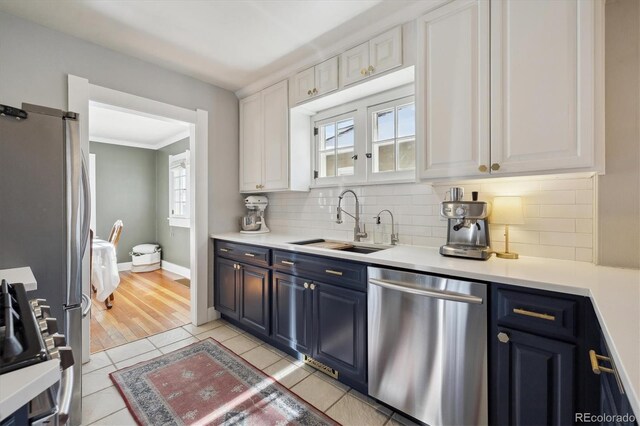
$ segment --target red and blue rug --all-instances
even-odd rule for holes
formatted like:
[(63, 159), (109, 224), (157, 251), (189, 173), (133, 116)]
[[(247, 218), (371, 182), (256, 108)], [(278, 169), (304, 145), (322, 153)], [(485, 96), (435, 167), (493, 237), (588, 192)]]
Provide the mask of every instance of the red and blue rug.
[(142, 425), (336, 425), (338, 424), (308, 403), (228, 349), (212, 339), (208, 339), (162, 356), (113, 372), (110, 376), (137, 422)]

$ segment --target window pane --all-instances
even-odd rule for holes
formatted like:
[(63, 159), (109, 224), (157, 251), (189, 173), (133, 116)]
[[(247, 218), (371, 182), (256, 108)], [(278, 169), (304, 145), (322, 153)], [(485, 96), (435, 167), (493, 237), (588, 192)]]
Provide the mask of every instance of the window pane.
[(373, 145), (373, 173), (395, 171), (395, 145), (393, 141), (388, 142), (378, 143)]
[(353, 157), (354, 153), (353, 149), (339, 149), (338, 154), (337, 175), (339, 176), (354, 175), (354, 161)]
[(321, 126), (320, 141), (320, 150), (333, 149), (335, 146), (335, 124), (331, 123), (323, 126)]
[(413, 136), (415, 135), (415, 104), (411, 104), (398, 107), (397, 111), (398, 117), (398, 138), (402, 137)]
[(320, 153), (319, 160), (319, 177), (331, 177), (335, 176), (335, 154), (333, 151), (329, 153)]
[(353, 118), (348, 120), (342, 121), (337, 123), (338, 135), (338, 147), (349, 147), (354, 145), (354, 135), (355, 131), (354, 126), (354, 122)]
[(415, 170), (415, 139), (409, 139), (407, 140), (402, 140), (398, 141), (398, 170)]
[(376, 141), (382, 140), (391, 139), (395, 137), (394, 119), (394, 110), (390, 109), (374, 113), (374, 119), (373, 140)]

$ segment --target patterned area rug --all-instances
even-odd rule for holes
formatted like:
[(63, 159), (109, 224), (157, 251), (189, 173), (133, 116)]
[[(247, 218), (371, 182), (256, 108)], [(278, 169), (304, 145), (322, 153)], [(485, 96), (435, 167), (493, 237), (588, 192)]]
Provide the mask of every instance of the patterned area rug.
[(207, 339), (165, 355), (113, 372), (110, 376), (137, 422), (142, 425), (335, 425), (335, 422), (280, 384), (213, 339)]

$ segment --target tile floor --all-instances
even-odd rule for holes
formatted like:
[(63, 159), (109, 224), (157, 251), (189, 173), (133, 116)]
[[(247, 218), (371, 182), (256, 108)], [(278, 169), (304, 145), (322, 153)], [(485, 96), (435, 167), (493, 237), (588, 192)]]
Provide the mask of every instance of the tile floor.
[(298, 395), (343, 425), (372, 426), (406, 426), (415, 425), (411, 421), (381, 405), (364, 395), (312, 368), (222, 320), (217, 320), (197, 327), (190, 324), (98, 353), (92, 354), (90, 363), (83, 365), (83, 425), (94, 425), (126, 426), (135, 424), (118, 392), (108, 376), (110, 372), (172, 351), (211, 336), (254, 365), (275, 378)]

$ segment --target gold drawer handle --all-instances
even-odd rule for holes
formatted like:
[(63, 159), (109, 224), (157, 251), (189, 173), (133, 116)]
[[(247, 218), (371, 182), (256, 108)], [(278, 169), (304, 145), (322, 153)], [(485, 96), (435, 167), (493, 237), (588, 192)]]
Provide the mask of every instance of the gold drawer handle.
[(219, 251), (224, 252), (230, 252), (231, 250), (232, 249), (220, 248)]
[(282, 260), (281, 263), (287, 265), (291, 265), (291, 266), (295, 265), (295, 262), (290, 261), (286, 260)]
[(551, 321), (555, 321), (556, 317), (552, 315), (541, 313), (530, 311), (524, 309), (518, 308), (514, 308), (513, 311), (516, 314), (542, 319)]
[(255, 254), (249, 253), (244, 253), (245, 256), (250, 257), (255, 257)]
[(329, 274), (340, 276), (344, 275), (343, 274), (343, 272), (339, 271), (332, 270), (330, 269), (326, 269), (325, 272)]
[(610, 357), (605, 356), (597, 354), (594, 350), (590, 350), (589, 353), (590, 360), (593, 373), (598, 375), (602, 372), (615, 374), (615, 371), (613, 369), (605, 367), (599, 365), (599, 360), (610, 362), (611, 361)]

